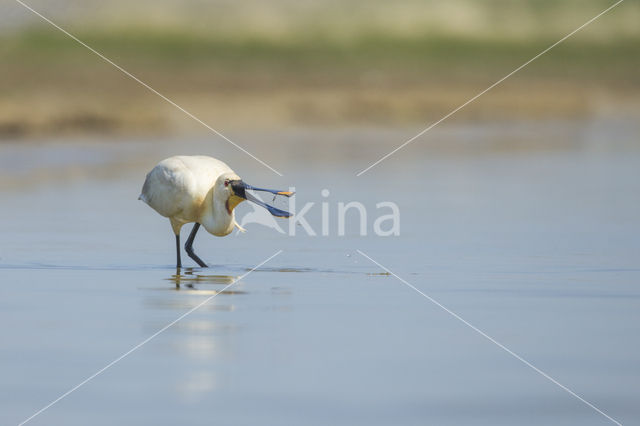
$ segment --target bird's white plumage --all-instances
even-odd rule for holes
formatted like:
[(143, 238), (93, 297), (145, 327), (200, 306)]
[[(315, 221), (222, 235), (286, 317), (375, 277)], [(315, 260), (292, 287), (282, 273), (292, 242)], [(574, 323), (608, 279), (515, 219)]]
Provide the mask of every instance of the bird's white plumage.
[(234, 209), (240, 203), (247, 200), (264, 208), (273, 216), (287, 218), (292, 214), (266, 203), (248, 191), (260, 191), (288, 197), (293, 196), (294, 192), (254, 187), (247, 184), (224, 162), (208, 156), (175, 156), (166, 159), (157, 164), (147, 175), (139, 198), (161, 215), (169, 218), (175, 235), (177, 268), (181, 268), (180, 232), (183, 224), (195, 222), (184, 247), (188, 255), (201, 267), (207, 267), (206, 263), (195, 254), (192, 244), (201, 225), (208, 232), (216, 236), (224, 236), (230, 234), (235, 226), (242, 231), (245, 230), (235, 222)]
[(221, 176), (232, 179), (240, 179), (227, 164), (214, 158), (206, 156), (175, 156), (163, 160), (150, 171), (147, 175), (139, 198), (155, 210), (161, 215), (169, 218), (175, 233), (179, 234), (180, 229), (185, 223), (196, 222), (201, 223), (209, 233), (220, 236), (226, 235), (231, 232), (235, 224), (233, 211), (229, 212), (224, 204), (229, 195), (221, 181)]

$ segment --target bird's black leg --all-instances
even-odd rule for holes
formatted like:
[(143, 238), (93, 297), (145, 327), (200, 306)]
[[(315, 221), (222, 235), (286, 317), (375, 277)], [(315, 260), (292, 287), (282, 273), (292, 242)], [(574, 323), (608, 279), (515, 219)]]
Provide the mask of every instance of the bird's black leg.
[(207, 264), (200, 259), (195, 253), (192, 246), (197, 232), (200, 226), (200, 223), (195, 223), (185, 245), (185, 250), (190, 257), (201, 267), (207, 267)]
[(177, 262), (176, 267), (179, 268), (181, 268), (182, 267), (181, 262), (181, 256), (180, 249), (181, 251), (180, 244), (180, 235), (178, 234), (176, 234), (176, 244)]

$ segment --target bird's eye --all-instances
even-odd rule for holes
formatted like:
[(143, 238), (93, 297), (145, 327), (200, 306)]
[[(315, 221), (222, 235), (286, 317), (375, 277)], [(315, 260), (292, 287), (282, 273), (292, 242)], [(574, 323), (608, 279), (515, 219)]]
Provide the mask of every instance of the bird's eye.
[(225, 180), (224, 183), (225, 187), (229, 185), (229, 180)]

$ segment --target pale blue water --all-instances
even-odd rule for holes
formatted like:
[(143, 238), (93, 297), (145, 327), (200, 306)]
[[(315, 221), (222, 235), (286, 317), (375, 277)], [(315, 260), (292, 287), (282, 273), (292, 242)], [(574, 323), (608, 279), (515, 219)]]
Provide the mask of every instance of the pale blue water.
[[(277, 257), (31, 421), (32, 425), (193, 424), (273, 425), (326, 424), (416, 425), (433, 424), (525, 424), (600, 425), (608, 420), (441, 309), (357, 253), (360, 249), (623, 424), (638, 424), (640, 385), (640, 156), (637, 151), (576, 149), (471, 154), (407, 152), (357, 179), (353, 174), (367, 165), (351, 157), (322, 165), (304, 161), (304, 152), (293, 147), (287, 160), (279, 163), (286, 177), (280, 178), (224, 147), (225, 156), (249, 183), (277, 187), (296, 185), (298, 207), (315, 200), (308, 222), (320, 231), (320, 202), (329, 202), (331, 235), (327, 237), (289, 236), (252, 224), (248, 233), (219, 239), (202, 232), (196, 240), (196, 251), (213, 269), (185, 268), (177, 290), (172, 235), (167, 221), (136, 199), (146, 170), (170, 151), (202, 151), (202, 142), (119, 143), (106, 150), (121, 163), (100, 168), (101, 148), (59, 148), (78, 155), (79, 170), (70, 173), (66, 164), (22, 165), (12, 160), (40, 147), (0, 147), (3, 161), (13, 163), (15, 171), (6, 172), (0, 214), (0, 396), (0, 424), (20, 422), (277, 251)], [(347, 223), (348, 237), (335, 236), (337, 202), (359, 200), (369, 208), (368, 230), (372, 230), (376, 202), (394, 200), (402, 210), (400, 237), (359, 237), (355, 214)], [(14, 176), (25, 170), (48, 169), (42, 178), (23, 186)], [(324, 187), (332, 192), (326, 199), (319, 195)]]

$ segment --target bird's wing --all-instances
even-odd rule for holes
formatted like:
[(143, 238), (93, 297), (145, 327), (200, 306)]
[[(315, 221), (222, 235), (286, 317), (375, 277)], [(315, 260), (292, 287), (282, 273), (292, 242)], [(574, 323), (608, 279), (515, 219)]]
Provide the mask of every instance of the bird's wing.
[(170, 158), (160, 163), (148, 173), (139, 198), (146, 203), (164, 217), (173, 217), (178, 215), (192, 204), (195, 198), (199, 198), (199, 194), (197, 194), (198, 186), (190, 169), (178, 159), (174, 158)]

